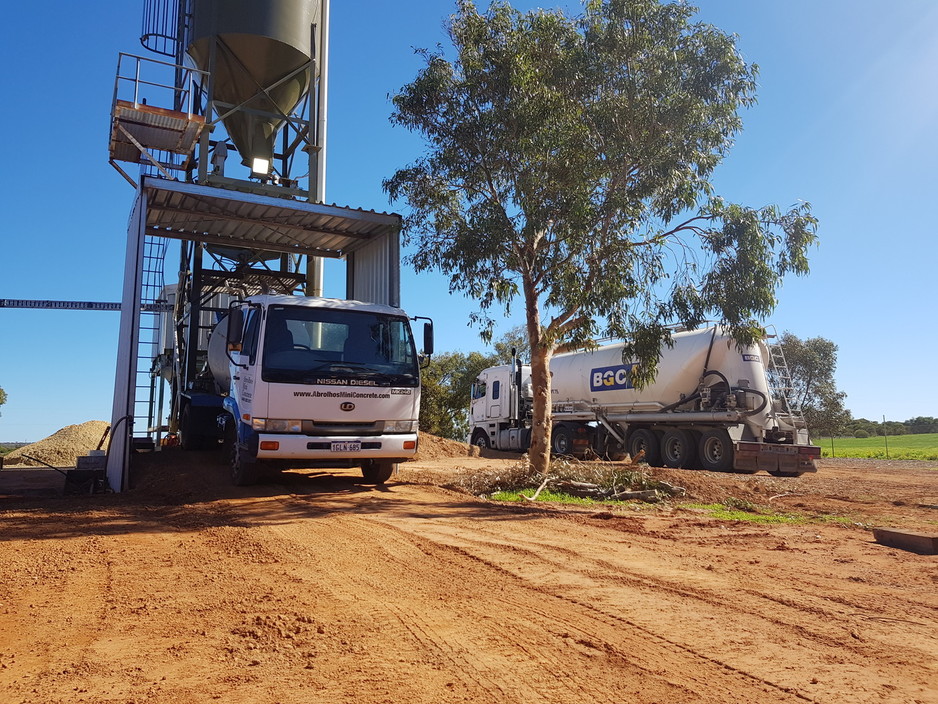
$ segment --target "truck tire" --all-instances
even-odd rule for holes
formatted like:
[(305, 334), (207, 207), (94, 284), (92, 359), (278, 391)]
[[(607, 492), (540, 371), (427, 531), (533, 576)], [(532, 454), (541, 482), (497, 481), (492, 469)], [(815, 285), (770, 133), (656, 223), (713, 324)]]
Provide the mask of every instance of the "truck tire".
[(187, 451), (202, 450), (205, 445), (205, 441), (203, 437), (195, 432), (194, 425), (192, 417), (191, 406), (187, 404), (182, 411), (180, 419), (180, 444), (183, 449)]
[(660, 440), (661, 456), (664, 466), (672, 468), (692, 468), (696, 465), (697, 457), (697, 440), (691, 432), (683, 429), (667, 429)]
[(623, 460), (626, 454), (626, 448), (609, 433), (602, 433), (597, 441), (597, 446), (596, 451), (601, 460), (618, 462)]
[(483, 450), (491, 449), (491, 444), (490, 439), (487, 433), (481, 429), (476, 429), (472, 435), (471, 444), (478, 447)]
[(225, 444), (233, 483), (237, 486), (248, 486), (257, 483), (260, 473), (260, 469), (257, 462), (246, 462), (243, 452), (237, 437), (237, 432), (234, 423), (228, 423), (225, 429)]
[(551, 444), (553, 453), (558, 456), (569, 456), (573, 454), (572, 433), (570, 427), (563, 425), (557, 425), (552, 429)]
[(660, 449), (659, 442), (655, 434), (651, 429), (640, 428), (633, 431), (628, 438), (628, 447), (629, 455), (634, 459), (640, 452), (644, 452), (643, 461), (652, 466), (659, 466), (661, 462)]
[(704, 470), (713, 471), (728, 471), (732, 469), (734, 461), (733, 452), (733, 443), (725, 429), (719, 428), (705, 431), (701, 435), (698, 447), (700, 464)]
[(398, 467), (398, 463), (392, 461), (382, 460), (369, 460), (362, 463), (361, 467), (364, 483), (371, 484), (383, 484), (391, 477)]

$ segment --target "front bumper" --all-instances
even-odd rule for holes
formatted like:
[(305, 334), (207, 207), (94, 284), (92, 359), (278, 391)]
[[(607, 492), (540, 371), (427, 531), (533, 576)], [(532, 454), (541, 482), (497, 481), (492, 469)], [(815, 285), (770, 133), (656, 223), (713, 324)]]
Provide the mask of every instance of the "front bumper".
[(300, 434), (287, 434), (259, 433), (258, 438), (257, 459), (325, 460), (410, 459), (416, 455), (417, 433), (393, 434), (374, 436), (312, 436)]

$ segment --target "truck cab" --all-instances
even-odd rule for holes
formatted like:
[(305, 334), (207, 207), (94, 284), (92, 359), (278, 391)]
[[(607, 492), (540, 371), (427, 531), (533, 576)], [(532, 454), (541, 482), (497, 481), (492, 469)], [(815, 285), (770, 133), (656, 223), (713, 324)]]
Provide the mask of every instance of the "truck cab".
[[(254, 483), (266, 466), (360, 466), (366, 482), (379, 483), (388, 480), (399, 462), (416, 455), (420, 388), (419, 357), (408, 317), (402, 310), (388, 306), (341, 300), (264, 294), (233, 303), (227, 318), (215, 328), (209, 344), (209, 364), (220, 400), (216, 421), (235, 484)], [(424, 353), (432, 353), (432, 327), (425, 328)]]

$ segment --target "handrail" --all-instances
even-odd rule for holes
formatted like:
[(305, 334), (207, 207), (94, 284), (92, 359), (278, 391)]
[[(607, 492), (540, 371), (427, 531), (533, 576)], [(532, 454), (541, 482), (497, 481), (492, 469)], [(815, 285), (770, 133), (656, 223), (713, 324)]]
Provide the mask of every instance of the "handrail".
[[(141, 85), (170, 91), (174, 97), (173, 104), (175, 109), (175, 97), (180, 96), (190, 118), (195, 112), (195, 99), (199, 86), (208, 79), (210, 73), (199, 69), (124, 52), (120, 52), (115, 80), (114, 95), (112, 106), (116, 104), (120, 96), (120, 88), (124, 82), (131, 82), (133, 90), (133, 104), (136, 109), (147, 97), (141, 98)], [(173, 71), (173, 83), (159, 82), (142, 77), (144, 67), (151, 65), (164, 67)], [(133, 70), (132, 75), (125, 75), (127, 60), (132, 61)], [(181, 87), (176, 85), (177, 80)]]

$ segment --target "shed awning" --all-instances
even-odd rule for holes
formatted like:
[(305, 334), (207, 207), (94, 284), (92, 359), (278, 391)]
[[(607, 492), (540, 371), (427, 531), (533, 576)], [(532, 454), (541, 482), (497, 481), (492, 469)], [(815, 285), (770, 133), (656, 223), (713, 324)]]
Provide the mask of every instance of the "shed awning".
[(339, 258), (380, 238), (397, 233), (401, 226), (401, 215), (284, 199), (144, 176), (140, 187), (146, 198), (146, 234), (166, 238), (192, 240), (208, 244), (332, 258)]

